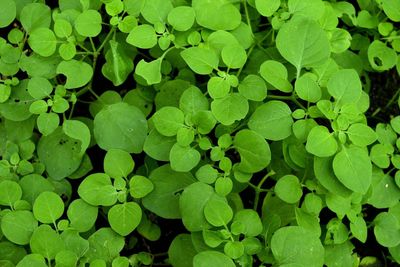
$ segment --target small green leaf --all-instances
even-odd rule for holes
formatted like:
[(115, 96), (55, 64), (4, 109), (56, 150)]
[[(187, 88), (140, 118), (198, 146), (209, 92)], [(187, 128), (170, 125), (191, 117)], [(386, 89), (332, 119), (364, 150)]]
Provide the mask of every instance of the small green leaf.
[(195, 73), (205, 75), (210, 74), (213, 70), (218, 68), (219, 59), (217, 55), (212, 50), (204, 48), (196, 47), (191, 47), (184, 50), (180, 53), (182, 57), (187, 64)]
[(221, 98), (225, 97), (229, 94), (231, 86), (230, 88), (230, 86), (229, 81), (221, 77), (211, 77), (208, 81), (207, 86), (207, 90), (210, 96), (215, 99), (217, 98)]
[(340, 181), (348, 188), (355, 192), (365, 194), (369, 188), (371, 184), (372, 170), (372, 164), (367, 152), (363, 149), (356, 147), (351, 147), (347, 148), (343, 148), (340, 152), (335, 155), (333, 162), (333, 169), (335, 174)]
[[(47, 136), (54, 132), (59, 125), (60, 120), (58, 115), (55, 113), (52, 112), (48, 113), (42, 113), (38, 116), (37, 120), (37, 124), (39, 132), (43, 134), (45, 136)], [(47, 110), (47, 105), (46, 108)]]
[(85, 201), (90, 204), (94, 206), (110, 206), (116, 203), (117, 199), (117, 193), (116, 189), (112, 186), (110, 177), (106, 174), (102, 173), (96, 173), (90, 175), (85, 178), (79, 186), (78, 191), (79, 196)]
[(64, 203), (59, 195), (53, 192), (42, 192), (36, 199), (33, 205), (33, 213), (36, 219), (41, 222), (50, 224), (51, 223), (55, 223), (57, 219), (61, 217), (64, 211)]
[(180, 31), (186, 31), (190, 29), (194, 23), (195, 19), (195, 13), (193, 8), (188, 6), (178, 6), (171, 10), (168, 15), (168, 22), (175, 30)]
[(264, 62), (263, 62), (261, 66), (260, 67), (260, 75), (269, 83), (274, 87), (279, 90), (283, 92), (290, 93), (293, 89), (291, 84), (288, 80), (288, 75), (286, 67), (281, 63), (277, 61), (272, 60), (268, 60)]
[(248, 173), (254, 173), (262, 170), (270, 164), (271, 158), (271, 153), (270, 148), (268, 144), (262, 136), (255, 132), (247, 129), (245, 129), (238, 132), (235, 136), (233, 143), (236, 149), (240, 155), (240, 162), (238, 168), (242, 171)]
[(36, 228), (32, 235), (30, 242), (30, 247), (33, 253), (37, 253), (40, 254), (49, 260), (54, 259), (57, 253), (65, 249), (65, 245), (59, 234), (48, 225), (43, 224)]
[(288, 137), (292, 134), (292, 129), (293, 119), (291, 115), (291, 111), (289, 107), (285, 102), (273, 100), (261, 105), (262, 106), (257, 107), (253, 114), (251, 116), (248, 122), (248, 127), (252, 130), (258, 133), (266, 139), (275, 141), (282, 140)]
[(232, 69), (238, 69), (244, 66), (245, 62), (246, 64), (247, 56), (246, 52), (244, 49), (241, 45), (228, 45), (224, 46), (221, 52), (221, 56), (223, 61), (227, 66), (228, 67)]
[(258, 213), (251, 209), (244, 209), (242, 210), (241, 210), (236, 213), (234, 218), (232, 224), (236, 223), (240, 223), (243, 227), (243, 231), (240, 231), (247, 237), (255, 237), (262, 233), (263, 227), (263, 225), (259, 216)]
[(179, 109), (174, 107), (163, 107), (157, 111), (153, 116), (153, 119), (154, 125), (158, 132), (165, 136), (172, 136), (176, 135), (179, 129), (183, 127), (184, 127), (184, 116), (183, 112)]
[(328, 157), (334, 155), (338, 149), (338, 145), (333, 133), (330, 133), (328, 129), (324, 126), (317, 126), (312, 128), (307, 138), (306, 149), (308, 152), (318, 157)]
[(263, 79), (259, 76), (257, 75), (251, 74), (247, 76), (239, 83), (238, 89), (239, 93), (249, 100), (256, 101), (261, 101), (265, 99), (267, 95), (267, 86)]
[[(324, 260), (324, 249), (318, 236), (302, 227), (298, 226), (287, 226), (279, 229), (273, 234), (271, 242), (271, 248), (278, 265), (308, 266), (315, 267), (323, 266)], [(313, 251), (313, 254), (308, 252)]]
[(222, 124), (227, 126), (232, 124), (236, 121), (238, 121), (245, 118), (249, 110), (249, 105), (247, 99), (241, 95), (237, 93), (232, 93), (223, 98), (213, 100), (211, 104), (211, 110), (216, 119)]
[(89, 230), (93, 227), (96, 221), (98, 214), (98, 208), (91, 205), (87, 203), (83, 200), (78, 198), (71, 202), (68, 207), (67, 214), (68, 218), (70, 222), (70, 227), (71, 227), (79, 232), (85, 232)]
[(54, 54), (56, 51), (57, 40), (54, 34), (50, 29), (46, 28), (37, 28), (31, 32), (28, 41), (29, 46), (31, 47), (33, 51), (40, 55), (44, 57), (48, 57)]
[(149, 193), (153, 191), (154, 187), (154, 186), (150, 179), (147, 178), (143, 176), (138, 175), (134, 175), (130, 180), (129, 183), (129, 187), (131, 196), (135, 198), (142, 198), (149, 194)]
[(191, 86), (183, 92), (180, 98), (179, 103), (179, 108), (185, 113), (194, 114), (199, 111), (204, 110), (208, 110), (209, 108), (209, 104), (208, 99), (204, 95), (200, 89), (194, 86)]
[[(5, 237), (10, 241), (18, 245), (25, 245), (29, 244), (30, 239), (33, 232), (38, 227), (38, 223), (34, 216), (33, 216), (32, 212), (24, 210), (18, 211), (12, 211), (7, 213), (2, 217), (1, 224), (1, 230)], [(18, 231), (15, 230), (18, 229)]]
[(397, 246), (400, 242), (400, 225), (398, 219), (392, 213), (386, 212), (381, 212), (375, 217), (374, 221), (374, 233), (378, 243), (385, 247), (393, 247)]
[(170, 158), (171, 168), (176, 171), (181, 172), (187, 172), (191, 170), (195, 167), (196, 167), (200, 160), (201, 156), (199, 152), (195, 149), (190, 147), (184, 147), (178, 144), (176, 144), (172, 146), (170, 153)]
[(286, 202), (290, 204), (293, 204), (299, 201), (302, 195), (302, 190), (299, 179), (296, 176), (292, 175), (285, 175), (278, 180), (275, 186), (274, 191), (279, 198)]
[(114, 86), (118, 86), (124, 83), (128, 76), (132, 71), (134, 67), (133, 62), (130, 56), (126, 53), (121, 44), (111, 39), (109, 42), (110, 49), (106, 53), (105, 57), (106, 61), (102, 68), (102, 73), (105, 77), (113, 82)]
[(330, 46), (329, 41), (325, 32), (316, 21), (314, 21), (306, 17), (299, 15), (295, 15), (291, 20), (282, 26), (276, 38), (276, 46), (282, 56), (289, 62), (297, 68), (297, 77), (299, 76), (300, 70), (304, 67), (317, 67), (322, 65), (329, 59), (330, 53)]
[(376, 141), (377, 139), (377, 135), (373, 129), (366, 125), (362, 123), (355, 123), (350, 126), (347, 131), (347, 134), (352, 143), (358, 146), (366, 146), (370, 145)]
[(15, 18), (16, 16), (16, 5), (15, 1), (11, 0), (4, 0), (0, 2), (0, 28), (4, 28), (11, 24)]
[(299, 97), (304, 100), (306, 101), (315, 103), (316, 102), (321, 98), (322, 94), (321, 89), (315, 79), (313, 79), (314, 77), (315, 76), (310, 73), (305, 73), (305, 74), (300, 77), (300, 78), (296, 80), (295, 86), (295, 90)]
[(136, 27), (134, 27), (127, 37), (126, 42), (136, 47), (144, 49), (148, 49), (154, 47), (157, 43), (157, 35), (155, 31), (154, 27), (148, 24), (143, 24)]
[(145, 117), (140, 108), (121, 102), (106, 106), (95, 116), (94, 123), (94, 136), (99, 146), (104, 150), (115, 149), (121, 149), (131, 153), (140, 153), (143, 149), (143, 145), (147, 135), (147, 122)]
[(390, 48), (384, 43), (378, 40), (375, 40), (369, 45), (368, 50), (368, 58), (369, 62), (374, 70), (381, 71), (389, 70), (390, 69), (396, 65), (397, 59), (395, 50), (394, 50)]
[(61, 38), (65, 38), (69, 37), (72, 33), (72, 27), (71, 23), (67, 20), (63, 19), (56, 19), (54, 22), (54, 31), (57, 36)]
[(262, 16), (269, 17), (273, 15), (278, 9), (280, 7), (281, 1), (279, 0), (255, 0), (255, 6), (257, 10)]
[(51, 12), (50, 7), (42, 3), (31, 3), (24, 5), (19, 16), (22, 25), (24, 29), (29, 33), (38, 28), (49, 28), (51, 23)]
[(74, 25), (77, 32), (81, 35), (85, 37), (94, 37), (100, 34), (100, 33), (102, 29), (102, 19), (100, 14), (97, 10), (88, 10), (84, 11), (76, 17), (75, 23)]
[(395, 22), (400, 22), (400, 4), (398, 1), (394, 0), (383, 0), (385, 1), (381, 1), (383, 10), (389, 19), (390, 19)]
[(123, 150), (117, 149), (111, 149), (107, 151), (107, 152), (104, 159), (104, 170), (106, 174), (113, 178), (127, 178), (129, 174), (133, 171), (135, 164), (130, 154), (127, 152)]
[(69, 61), (63, 61), (58, 65), (56, 70), (57, 74), (62, 74), (66, 76), (67, 80), (65, 87), (67, 89), (72, 89), (81, 87), (85, 85), (92, 79), (93, 75), (93, 70), (91, 66), (86, 62), (78, 61), (73, 59)]
[(13, 207), (14, 203), (22, 198), (22, 190), (20, 186), (17, 182), (8, 180), (3, 180), (5, 181), (0, 182), (0, 205)]
[(162, 60), (160, 57), (159, 59), (151, 61), (152, 62), (147, 62), (144, 60), (139, 61), (137, 65), (135, 70), (135, 74), (139, 76), (145, 80), (148, 85), (156, 84), (160, 82), (162, 78), (161, 71), (161, 66)]
[(122, 236), (126, 236), (132, 232), (139, 224), (141, 220), (142, 215), (142, 211), (139, 205), (135, 202), (126, 202), (126, 203), (114, 205), (108, 212), (108, 220), (112, 229)]
[(354, 69), (343, 69), (338, 71), (332, 75), (328, 82), (327, 87), (329, 94), (335, 98), (340, 104), (352, 103), (356, 103), (361, 96), (362, 91), (362, 87), (360, 79), (357, 73)]
[(38, 99), (42, 99), (50, 96), (50, 95), (53, 90), (53, 85), (46, 79), (42, 77), (32, 77), (29, 81), (27, 87), (27, 89), (29, 93), (33, 98)]

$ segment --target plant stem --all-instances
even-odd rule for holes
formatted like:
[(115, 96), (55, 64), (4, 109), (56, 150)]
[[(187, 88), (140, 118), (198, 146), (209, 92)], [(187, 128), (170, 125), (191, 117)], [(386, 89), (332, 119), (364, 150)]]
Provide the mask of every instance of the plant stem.
[(256, 188), (254, 188), (255, 190), (255, 196), (253, 206), (253, 210), (257, 211), (258, 207), (259, 197), (260, 197), (260, 193), (264, 191), (261, 188), (266, 180), (267, 180), (267, 178), (276, 174), (272, 169), (271, 171), (264, 176), (258, 184)]

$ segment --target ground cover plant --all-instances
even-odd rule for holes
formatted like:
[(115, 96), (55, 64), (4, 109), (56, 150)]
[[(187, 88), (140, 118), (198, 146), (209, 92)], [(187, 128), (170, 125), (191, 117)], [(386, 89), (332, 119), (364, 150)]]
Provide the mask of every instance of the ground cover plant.
[(0, 0), (0, 265), (9, 267), (136, 266), (216, 267), (253, 266), (400, 266), (400, 118), (399, 114), (400, 70), (400, 0), (323, 1), (319, 0), (73, 0), (46, 1), (35, 0)]

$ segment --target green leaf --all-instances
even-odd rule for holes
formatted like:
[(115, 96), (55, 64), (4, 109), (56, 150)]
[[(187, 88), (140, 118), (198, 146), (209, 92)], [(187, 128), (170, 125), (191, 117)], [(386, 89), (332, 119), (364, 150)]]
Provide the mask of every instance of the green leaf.
[(392, 213), (386, 212), (381, 212), (375, 217), (374, 221), (374, 232), (377, 242), (381, 245), (385, 247), (394, 247), (400, 244), (400, 225), (398, 219)]
[(20, 182), (19, 180), (19, 184), (21, 187), (23, 192), (22, 199), (26, 200), (27, 201), (32, 205), (37, 197), (39, 195), (43, 192), (48, 191), (53, 191), (54, 189), (54, 185), (47, 179), (46, 179), (40, 175), (36, 174), (30, 174), (21, 178)]
[(5, 0), (0, 2), (0, 28), (4, 28), (11, 24), (14, 20), (16, 17), (16, 5), (14, 0)]
[(95, 173), (86, 177), (79, 186), (78, 191), (79, 196), (85, 201), (90, 204), (94, 206), (110, 206), (114, 205), (117, 201), (117, 193), (116, 189), (112, 186), (110, 177), (106, 174), (102, 173)]
[(183, 267), (192, 266), (193, 264), (193, 258), (197, 253), (193, 244), (192, 239), (190, 234), (178, 234), (172, 241), (169, 247), (168, 251), (168, 255), (170, 263), (174, 266), (179, 267)]
[(157, 35), (155, 31), (154, 27), (148, 24), (143, 24), (136, 27), (134, 27), (127, 37), (126, 42), (136, 47), (144, 49), (148, 49), (154, 47), (157, 43)]
[(32, 77), (31, 79), (30, 77), (27, 87), (27, 89), (29, 93), (33, 98), (38, 99), (42, 99), (50, 96), (50, 95), (53, 90), (53, 86), (46, 78), (40, 77)]
[(311, 129), (307, 138), (306, 149), (308, 152), (318, 157), (328, 157), (334, 155), (338, 149), (338, 145), (333, 133), (330, 133), (328, 129), (324, 126), (316, 126)]
[(289, 62), (297, 68), (297, 77), (299, 76), (300, 70), (304, 67), (308, 68), (313, 67), (317, 67), (325, 63), (329, 59), (330, 53), (330, 45), (326, 33), (321, 28), (318, 23), (300, 15), (298, 15), (293, 17), (290, 21), (284, 24), (279, 31), (276, 40), (276, 46), (282, 56)]
[(225, 244), (224, 249), (224, 253), (228, 256), (233, 259), (237, 259), (244, 255), (244, 248), (245, 250), (243, 243), (239, 241), (229, 241)]
[(324, 2), (320, 0), (311, 0), (307, 1), (297, 0), (289, 0), (288, 3), (288, 8), (290, 13), (297, 15), (302, 15), (305, 17), (317, 20), (323, 15), (324, 9)]
[(180, 6), (173, 8), (169, 13), (167, 18), (169, 23), (175, 30), (180, 31), (186, 31), (190, 29), (194, 23), (195, 21), (195, 13), (193, 8), (188, 6)]
[(238, 44), (236, 45), (225, 45), (221, 52), (221, 56), (223, 61), (227, 66), (229, 68), (234, 69), (238, 69), (243, 67), (247, 60), (247, 56), (246, 52), (242, 46)]
[(107, 152), (104, 159), (104, 170), (106, 174), (113, 178), (127, 178), (129, 174), (133, 171), (135, 164), (130, 154), (127, 152), (123, 150), (117, 149), (111, 149), (107, 151)]
[(177, 143), (172, 146), (172, 147), (170, 151), (170, 157), (169, 155), (170, 160), (171, 168), (176, 171), (181, 172), (187, 172), (191, 170), (197, 166), (200, 160), (201, 156), (199, 152), (195, 149), (190, 147), (183, 147)]
[(87, 125), (84, 123), (78, 120), (74, 120), (68, 119), (69, 120), (64, 120), (63, 127), (62, 125), (63, 131), (63, 132), (71, 138), (78, 140), (81, 142), (80, 151), (81, 156), (83, 156), (90, 144), (91, 138), (91, 134), (89, 129)]
[(306, 73), (300, 77), (296, 80), (295, 85), (295, 90), (298, 96), (302, 99), (306, 101), (315, 103), (316, 102), (321, 98), (322, 94), (321, 89), (318, 84), (314, 78), (315, 76), (310, 73)]
[(173, 8), (173, 6), (170, 0), (146, 0), (141, 11), (141, 13), (145, 20), (146, 20), (152, 24), (160, 23), (165, 23), (168, 15), (169, 13)]
[(369, 62), (373, 69), (379, 71), (383, 71), (388, 70), (395, 66), (397, 61), (396, 52), (392, 49), (386, 46), (386, 44), (378, 40), (375, 40), (369, 45), (368, 50), (368, 58)]
[(115, 232), (110, 228), (100, 228), (88, 238), (89, 244), (89, 249), (84, 256), (90, 261), (97, 259), (103, 260), (107, 262), (111, 262), (115, 258), (119, 256), (121, 252), (125, 245), (124, 238)]
[(355, 192), (365, 194), (369, 188), (371, 184), (372, 170), (372, 164), (367, 152), (363, 149), (356, 147), (351, 147), (347, 148), (343, 147), (341, 151), (335, 155), (333, 162), (333, 168), (334, 172), (337, 177), (346, 187)]
[(377, 139), (377, 135), (373, 129), (366, 125), (362, 123), (355, 123), (350, 126), (347, 131), (347, 134), (349, 138), (352, 143), (358, 146), (366, 146), (370, 145), (376, 141)]
[(57, 128), (59, 125), (60, 120), (58, 114), (51, 112), (49, 113), (42, 113), (38, 116), (37, 120), (37, 124), (39, 132), (43, 134), (43, 136), (47, 136), (54, 132)]
[[(238, 27), (241, 21), (241, 15), (238, 8), (237, 8), (228, 0), (218, 0), (214, 1), (202, 0), (195, 0), (192, 4), (195, 11), (196, 20), (199, 25), (212, 30), (232, 30)], [(224, 14), (223, 16), (220, 14)]]
[(106, 106), (94, 117), (94, 136), (99, 146), (104, 150), (115, 149), (121, 149), (131, 153), (139, 153), (143, 150), (143, 146), (147, 133), (147, 122), (143, 113), (137, 107), (122, 102)]
[(50, 29), (46, 28), (37, 28), (31, 32), (28, 41), (29, 46), (31, 47), (33, 51), (40, 55), (44, 57), (48, 57), (52, 55), (56, 52), (57, 40), (54, 34)]
[(22, 198), (22, 190), (20, 186), (17, 182), (8, 180), (3, 180), (5, 181), (0, 182), (0, 205), (13, 207), (14, 203)]
[(233, 217), (233, 213), (232, 209), (224, 198), (214, 196), (210, 199), (207, 202), (204, 207), (204, 215), (207, 221), (212, 225), (218, 227), (226, 225), (231, 221)]
[(257, 10), (262, 16), (269, 17), (271, 16), (279, 9), (281, 2), (280, 0), (255, 0), (255, 6)]
[(302, 195), (302, 190), (299, 179), (296, 176), (292, 175), (285, 175), (278, 180), (274, 188), (274, 191), (279, 198), (288, 203), (291, 204), (297, 203), (300, 199)]
[(152, 62), (147, 62), (144, 60), (139, 61), (137, 65), (135, 70), (135, 74), (139, 76), (145, 80), (148, 85), (156, 84), (160, 83), (160, 82), (162, 78), (161, 71), (161, 66), (162, 60), (160, 57), (159, 59), (151, 61)]
[(229, 257), (222, 253), (217, 251), (207, 251), (207, 250), (199, 253), (194, 256), (193, 261), (193, 267), (202, 267), (215, 266), (234, 267), (235, 265), (234, 263)]
[(365, 243), (367, 239), (367, 230), (368, 232), (367, 226), (365, 220), (361, 217), (356, 217), (355, 220), (350, 222), (350, 229), (353, 236), (363, 243)]
[(44, 224), (36, 228), (32, 235), (30, 242), (30, 247), (33, 253), (37, 253), (40, 254), (49, 260), (54, 259), (57, 253), (65, 249), (65, 245), (63, 241), (57, 232), (48, 225)]
[(266, 139), (275, 141), (282, 140), (288, 137), (292, 134), (292, 129), (293, 119), (291, 115), (292, 112), (287, 104), (281, 101), (273, 100), (261, 105), (262, 106), (257, 107), (253, 114), (251, 116), (248, 122), (248, 127), (252, 130), (258, 133)]
[(329, 94), (335, 98), (341, 105), (349, 103), (356, 103), (361, 96), (362, 90), (362, 85), (359, 77), (357, 73), (354, 69), (343, 69), (338, 71), (332, 75), (328, 82), (327, 87)]
[(51, 23), (51, 12), (50, 7), (42, 3), (28, 3), (23, 7), (19, 16), (22, 25), (25, 31), (29, 33), (38, 28), (49, 28)]
[(17, 266), (20, 267), (44, 267), (48, 266), (43, 256), (39, 254), (27, 254), (20, 262), (19, 261)]
[(145, 208), (163, 218), (174, 219), (181, 218), (181, 214), (179, 211), (179, 202), (180, 196), (176, 193), (181, 191), (195, 181), (191, 173), (183, 173), (172, 170), (170, 166), (166, 164), (152, 171), (149, 177), (154, 186), (154, 190), (149, 194), (143, 198), (143, 204)]
[(176, 138), (174, 137), (168, 137), (160, 134), (157, 130), (153, 129), (146, 138), (143, 149), (146, 154), (152, 158), (161, 161), (169, 161), (169, 154), (172, 147), (176, 142)]
[(238, 89), (239, 93), (249, 100), (256, 101), (262, 101), (266, 98), (267, 94), (267, 86), (263, 79), (259, 76), (257, 75), (251, 74), (247, 76), (239, 83)]
[(88, 10), (84, 11), (76, 17), (75, 23), (74, 25), (77, 32), (81, 35), (85, 37), (94, 37), (100, 34), (100, 33), (102, 29), (102, 20), (101, 15), (98, 11), (89, 9), (91, 10)]
[(196, 182), (186, 187), (183, 192), (179, 200), (179, 209), (182, 217), (182, 221), (187, 230), (192, 232), (210, 228), (210, 226), (205, 217), (204, 212), (204, 208), (207, 203), (215, 194), (213, 187), (201, 182)]
[(139, 205), (135, 202), (126, 202), (126, 203), (114, 205), (108, 212), (108, 220), (112, 229), (119, 234), (123, 236), (129, 235), (139, 224), (141, 220), (142, 215), (142, 211)]
[(98, 214), (98, 208), (91, 205), (87, 203), (83, 200), (78, 198), (71, 202), (68, 207), (67, 214), (68, 218), (70, 222), (70, 227), (80, 232), (85, 232), (91, 229), (94, 225), (96, 221)]
[(241, 120), (245, 118), (249, 110), (249, 105), (247, 99), (241, 95), (237, 93), (232, 93), (223, 98), (213, 100), (211, 104), (211, 110), (216, 119), (222, 124), (227, 126), (232, 124), (236, 121)]
[(105, 56), (106, 62), (102, 67), (102, 74), (108, 79), (113, 82), (113, 86), (118, 86), (124, 83), (128, 77), (128, 75), (132, 72), (134, 67), (133, 62), (131, 58), (125, 51), (122, 47), (121, 44), (111, 39), (108, 43), (109, 43), (110, 47), (107, 51)]
[(238, 168), (242, 171), (248, 173), (253, 173), (258, 172), (262, 170), (270, 164), (271, 158), (271, 153), (269, 145), (262, 136), (255, 132), (247, 129), (245, 129), (240, 131), (236, 134), (233, 142), (235, 149), (239, 152), (240, 156), (240, 162)]
[(205, 75), (210, 74), (213, 70), (218, 68), (219, 61), (218, 57), (213, 50), (197, 47), (191, 47), (182, 51), (180, 54), (186, 63), (195, 73)]
[(207, 85), (207, 90), (210, 96), (215, 99), (217, 98), (221, 98), (225, 97), (229, 94), (230, 90), (230, 85), (229, 81), (221, 77), (212, 77), (208, 80)]
[(64, 203), (59, 195), (53, 192), (42, 192), (36, 199), (33, 205), (33, 213), (36, 219), (42, 223), (53, 224), (61, 217), (64, 212)]
[(383, 11), (384, 11), (388, 18), (395, 22), (400, 22), (400, 4), (398, 1), (394, 0), (384, 0), (379, 2), (383, 3), (382, 4)]
[(66, 89), (73, 89), (81, 87), (85, 85), (92, 79), (93, 75), (93, 70), (91, 66), (86, 62), (78, 61), (73, 59), (69, 61), (62, 61), (57, 67), (56, 74), (63, 74), (67, 79), (66, 84), (64, 85)]
[[(273, 234), (271, 242), (271, 248), (278, 265), (283, 265), (319, 267), (323, 265), (324, 261), (324, 249), (319, 238), (314, 233), (299, 226), (288, 226), (279, 229)], [(313, 251), (313, 254), (308, 252)]]
[(154, 125), (158, 132), (165, 136), (175, 136), (180, 128), (184, 127), (184, 116), (183, 112), (179, 109), (174, 107), (163, 107), (157, 111), (153, 116), (153, 121)]
[(64, 19), (56, 19), (54, 22), (54, 31), (57, 36), (58, 37), (62, 38), (66, 38), (70, 36), (72, 33), (72, 26), (70, 22), (68, 20)]
[(0, 103), (4, 103), (5, 102), (10, 98), (11, 92), (11, 87), (9, 86), (3, 85), (5, 84), (0, 84)]
[(75, 57), (76, 53), (77, 53), (75, 44), (72, 42), (67, 42), (69, 43), (64, 43), (60, 45), (59, 49), (59, 53), (62, 59), (67, 61), (70, 60)]
[(271, 60), (266, 60), (268, 61), (264, 61), (260, 67), (260, 75), (269, 83), (274, 87), (279, 90), (283, 92), (289, 93), (293, 90), (292, 86), (288, 80), (288, 75), (286, 67), (281, 63), (277, 61)]
[(67, 136), (62, 130), (59, 126), (55, 131), (50, 134), (46, 136), (42, 136), (39, 141), (37, 149), (38, 156), (40, 160), (46, 167), (47, 172), (53, 179), (60, 180), (68, 176), (77, 170), (81, 162), (82, 156), (80, 152), (80, 144), (79, 140), (74, 139)]
[(38, 223), (34, 216), (33, 216), (32, 212), (24, 210), (20, 210), (18, 211), (12, 211), (8, 212), (2, 217), (1, 224), (1, 230), (4, 236), (10, 241), (18, 245), (25, 245), (29, 244), (30, 239), (33, 232), (38, 227)]
[(183, 92), (180, 98), (179, 103), (179, 107), (184, 113), (193, 114), (194, 114), (199, 111), (204, 110), (208, 110), (209, 108), (209, 104), (208, 99), (204, 95), (200, 89), (194, 86), (191, 86)]
[(77, 264), (78, 258), (74, 252), (67, 250), (63, 250), (58, 253), (57, 254), (55, 258), (55, 262), (57, 266), (74, 266)]
[(260, 217), (257, 212), (251, 209), (244, 209), (237, 212), (234, 217), (232, 224), (237, 223), (239, 223), (244, 226), (243, 231), (240, 232), (242, 233), (247, 237), (255, 237), (262, 233), (263, 227)]
[(154, 190), (154, 186), (151, 180), (143, 176), (138, 175), (134, 175), (130, 180), (129, 183), (129, 188), (131, 196), (135, 198), (143, 198)]

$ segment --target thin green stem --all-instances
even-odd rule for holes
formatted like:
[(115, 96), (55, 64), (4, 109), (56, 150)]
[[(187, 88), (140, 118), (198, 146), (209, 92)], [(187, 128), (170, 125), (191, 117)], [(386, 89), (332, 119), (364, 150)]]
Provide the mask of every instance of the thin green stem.
[(253, 206), (253, 210), (257, 211), (258, 207), (258, 205), (260, 194), (263, 190), (261, 189), (266, 180), (271, 176), (275, 175), (276, 173), (272, 170), (264, 176), (258, 184), (256, 188), (254, 188), (255, 190), (255, 196)]
[(243, 0), (243, 4), (244, 6), (246, 19), (247, 23), (250, 28), (252, 35), (253, 37), (254, 35), (252, 28), (249, 14), (247, 4), (247, 0)]
[(113, 27), (109, 32), (103, 41), (97, 49), (96, 52), (99, 53), (100, 53), (100, 52), (104, 47), (112, 36), (115, 31), (115, 27)]

